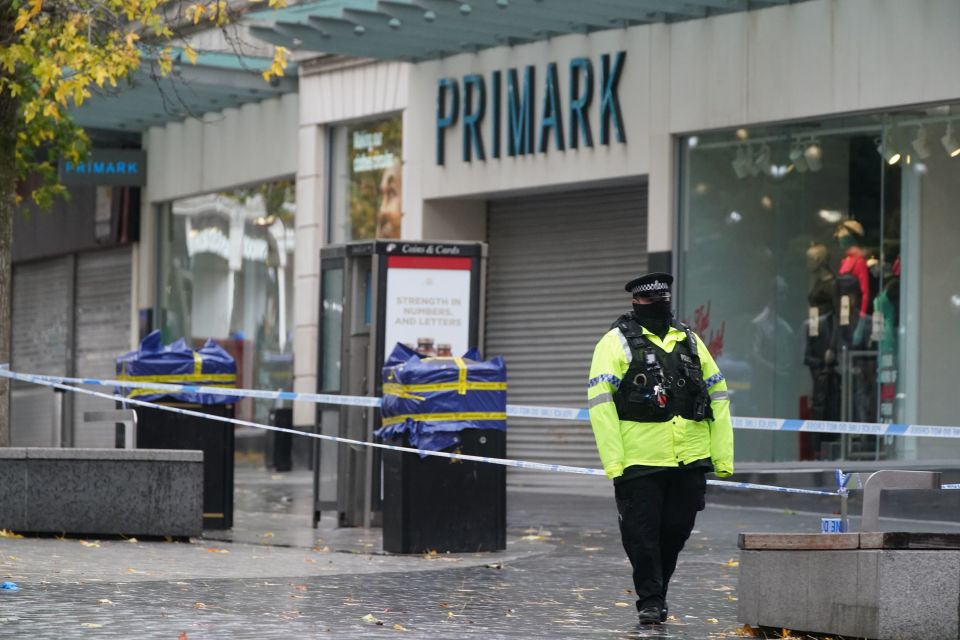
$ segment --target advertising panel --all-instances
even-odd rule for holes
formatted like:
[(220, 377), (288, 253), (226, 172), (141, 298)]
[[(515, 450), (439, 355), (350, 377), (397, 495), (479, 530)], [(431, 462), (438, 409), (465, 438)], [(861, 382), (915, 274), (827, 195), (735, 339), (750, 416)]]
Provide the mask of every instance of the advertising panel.
[(354, 240), (380, 238), (389, 239), (399, 238), (401, 234), (402, 203), (402, 118), (397, 116), (384, 120), (358, 123), (340, 128), (343, 133), (336, 137), (342, 141), (346, 162), (339, 165), (338, 176), (345, 186), (334, 185), (335, 201), (340, 200), (333, 224), (344, 227), (344, 240)]
[(384, 350), (388, 354), (399, 341), (427, 356), (460, 356), (470, 348), (471, 286), (472, 259), (468, 257), (391, 255), (387, 257), (387, 282)]

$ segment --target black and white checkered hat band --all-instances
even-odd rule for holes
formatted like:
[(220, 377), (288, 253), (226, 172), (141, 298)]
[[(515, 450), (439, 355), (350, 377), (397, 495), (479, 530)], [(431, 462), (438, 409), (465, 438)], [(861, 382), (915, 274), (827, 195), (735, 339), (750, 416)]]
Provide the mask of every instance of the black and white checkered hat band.
[(669, 292), (670, 286), (666, 283), (656, 280), (656, 281), (639, 285), (633, 288), (632, 293), (635, 296), (645, 294), (665, 292)]

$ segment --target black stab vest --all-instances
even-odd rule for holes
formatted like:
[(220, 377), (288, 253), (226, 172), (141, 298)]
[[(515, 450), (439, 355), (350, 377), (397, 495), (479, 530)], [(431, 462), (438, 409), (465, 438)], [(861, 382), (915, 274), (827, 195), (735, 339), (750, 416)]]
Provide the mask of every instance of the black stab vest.
[[(696, 421), (712, 420), (713, 416), (708, 391), (705, 384), (695, 336), (685, 324), (677, 326), (686, 333), (687, 339), (677, 344), (670, 354), (648, 340), (632, 313), (627, 313), (620, 317), (613, 326), (618, 328), (626, 339), (632, 354), (632, 360), (617, 391), (613, 394), (614, 402), (621, 420), (640, 422), (666, 422), (677, 416)], [(655, 388), (659, 384), (666, 398), (665, 404), (660, 406)]]

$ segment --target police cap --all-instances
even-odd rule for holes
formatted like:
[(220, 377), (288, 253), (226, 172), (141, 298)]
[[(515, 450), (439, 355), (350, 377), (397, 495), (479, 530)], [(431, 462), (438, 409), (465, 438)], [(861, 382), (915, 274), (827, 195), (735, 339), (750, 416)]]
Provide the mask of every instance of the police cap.
[(626, 291), (631, 293), (634, 298), (665, 298), (669, 299), (671, 294), (671, 287), (674, 279), (671, 274), (660, 272), (655, 272), (641, 276), (630, 281), (624, 287)]

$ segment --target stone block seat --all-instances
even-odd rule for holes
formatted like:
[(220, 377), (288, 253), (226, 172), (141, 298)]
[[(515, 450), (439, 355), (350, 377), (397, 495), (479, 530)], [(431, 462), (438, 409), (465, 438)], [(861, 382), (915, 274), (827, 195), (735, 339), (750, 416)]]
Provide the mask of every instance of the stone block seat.
[(200, 536), (203, 524), (203, 455), (201, 451), (175, 450), (52, 448), (0, 448), (0, 528), (23, 533), (42, 533), (88, 535), (170, 536), (177, 537)]
[(742, 533), (739, 538), (740, 558), (738, 596), (738, 621), (756, 627), (763, 626), (798, 631), (882, 640), (960, 639), (960, 533), (896, 533), (880, 532), (830, 534)]

